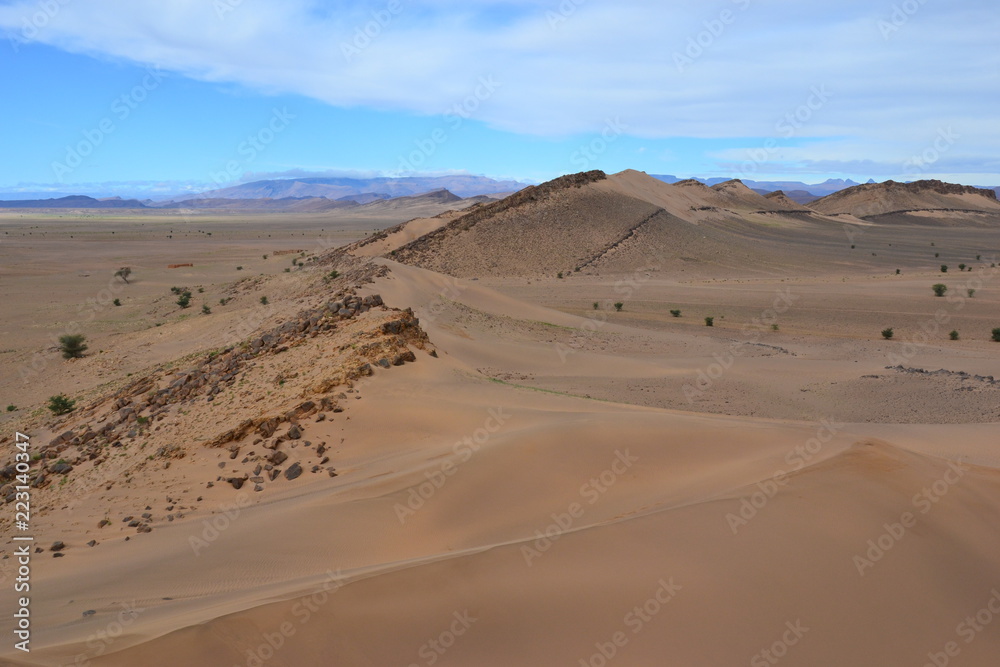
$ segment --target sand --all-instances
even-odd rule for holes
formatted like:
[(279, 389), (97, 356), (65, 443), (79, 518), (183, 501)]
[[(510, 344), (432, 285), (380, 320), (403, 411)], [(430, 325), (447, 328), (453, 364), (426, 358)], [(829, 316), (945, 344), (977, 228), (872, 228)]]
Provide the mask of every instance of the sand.
[[(247, 411), (268, 415), (304, 399), (305, 379), (343, 362), (398, 309), (413, 308), (430, 343), (408, 361), (332, 389), (344, 411), (301, 420), (304, 441), (281, 445), (294, 459), (311, 462), (321, 441), (338, 474), (311, 473), (267, 483), (262, 493), (217, 482), (241, 461), (184, 437), (184, 458), (148, 461), (140, 442), (99, 468), (83, 462), (68, 485), (35, 489), (37, 544), (66, 541), (65, 558), (36, 553), (32, 562), (32, 653), (25, 655), (3, 646), (2, 664), (183, 665), (861, 665), (994, 664), (999, 651), (1000, 457), (996, 434), (1000, 364), (988, 331), (1000, 323), (1000, 276), (982, 261), (973, 273), (942, 277), (930, 249), (958, 258), (995, 244), (995, 232), (968, 228), (946, 237), (936, 228), (872, 230), (863, 242), (901, 245), (895, 258), (849, 255), (818, 224), (805, 231), (747, 227), (730, 237), (768, 236), (771, 256), (788, 261), (763, 276), (758, 265), (733, 263), (722, 277), (672, 270), (596, 275), (460, 276), (377, 258), (388, 272), (357, 291), (381, 295), (387, 306), (260, 361), (231, 389), (229, 412), (208, 414), (198, 401), (167, 418), (211, 438)], [(4, 417), (3, 433), (27, 428), (39, 448), (80, 417), (54, 422), (40, 413), (44, 398), (59, 389), (95, 399), (155, 366), (189, 366), (201, 351), (241, 339), (240, 323), (260, 310), (259, 295), (272, 297), (259, 327), (279, 323), (353, 285), (322, 277), (359, 260), (304, 248), (318, 258), (285, 275), (288, 258), (259, 259), (262, 253), (298, 247), (314, 238), (289, 236), (268, 243), (200, 238), (184, 255), (202, 252), (184, 284), (203, 284), (213, 300), (233, 292), (233, 309), (186, 317), (167, 308), (174, 275), (158, 267), (168, 255), (131, 222), (122, 226), (139, 235), (129, 261), (136, 266), (134, 326), (110, 315), (92, 334), (94, 355), (75, 362), (53, 361), (23, 390), (6, 360), (3, 385), (23, 407)], [(79, 265), (54, 266), (78, 241), (55, 229), (32, 253), (52, 258), (44, 269), (25, 257), (0, 279), (20, 290), (11, 321), (56, 331), (76, 291), (36, 309), (41, 294), (77, 289)], [(958, 288), (967, 275), (984, 283), (962, 306), (934, 297), (928, 286), (941, 280)], [(114, 241), (105, 256), (86, 254), (94, 275), (108, 274), (126, 255)], [(950, 318), (911, 354), (904, 348), (941, 307)], [(27, 331), (6, 356), (16, 360), (39, 346), (38, 332)], [(436, 225), (424, 219), (379, 247), (389, 250)], [(151, 508), (153, 532), (138, 534), (121, 520)], [(12, 608), (10, 559), (2, 562), (4, 608)], [(905, 368), (952, 372), (932, 375), (887, 369), (898, 356)], [(150, 448), (173, 440), (166, 430), (149, 431)], [(236, 287), (235, 260), (256, 279)], [(303, 375), (269, 387), (278, 373)], [(250, 436), (239, 453), (261, 450)], [(887, 325), (897, 330), (890, 342), (878, 333)]]

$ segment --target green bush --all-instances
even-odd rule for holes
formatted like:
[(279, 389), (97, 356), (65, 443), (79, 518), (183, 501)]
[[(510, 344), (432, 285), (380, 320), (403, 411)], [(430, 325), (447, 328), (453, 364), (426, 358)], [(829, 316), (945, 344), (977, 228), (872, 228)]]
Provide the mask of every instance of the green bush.
[(616, 302), (614, 305), (615, 310), (619, 312), (623, 309), (624, 303), (622, 302)]
[(882, 337), (887, 340), (892, 339), (894, 335), (894, 331), (892, 327), (881, 330)]
[(191, 295), (187, 292), (183, 292), (177, 300), (176, 304), (182, 308), (186, 308), (190, 306)]
[(593, 302), (593, 308), (594, 310), (598, 310), (599, 308), (599, 302)]
[(113, 301), (113, 305), (117, 307), (122, 305), (119, 298), (115, 298)]
[(54, 415), (60, 415), (67, 414), (75, 409), (75, 401), (62, 394), (49, 397), (48, 408)]
[(262, 305), (266, 305), (270, 302), (269, 301), (267, 296), (261, 296), (260, 298), (260, 302)]
[(13, 404), (9, 404), (6, 409), (8, 412), (12, 412), (17, 410), (17, 406)]
[(81, 334), (67, 334), (59, 337), (59, 348), (64, 359), (77, 358), (82, 358), (88, 347), (85, 343), (85, 336)]
[(939, 283), (932, 286), (932, 290), (937, 297), (943, 297), (947, 291), (948, 287), (944, 284)]
[(670, 314), (674, 317), (677, 318), (681, 317), (681, 310), (676, 309), (674, 310), (670, 310)]
[(992, 340), (996, 342), (1000, 342), (1000, 328), (994, 328), (992, 331)]
[(211, 314), (211, 310), (209, 306), (207, 304), (203, 304), (202, 309), (202, 313), (208, 315), (206, 314)]
[(976, 290), (972, 288), (968, 288), (967, 291), (967, 295), (969, 298), (973, 298), (975, 294)]
[(960, 271), (965, 271), (966, 265), (967, 264), (961, 263), (958, 266)]
[(948, 269), (948, 266), (946, 265), (941, 265), (940, 270), (943, 273), (947, 273)]
[(952, 330), (949, 334), (950, 341), (951, 340), (959, 340), (959, 332), (956, 330)]
[(709, 327), (713, 327), (714, 325), (714, 317), (709, 316), (704, 318), (705, 324), (705, 326)]

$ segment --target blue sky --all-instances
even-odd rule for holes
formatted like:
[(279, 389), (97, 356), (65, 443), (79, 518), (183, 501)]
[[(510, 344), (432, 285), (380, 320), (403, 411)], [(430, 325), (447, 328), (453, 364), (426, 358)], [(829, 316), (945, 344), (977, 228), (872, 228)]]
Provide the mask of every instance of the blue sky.
[(313, 1), (309, 0), (103, 0), (0, 0), (0, 73), (3, 83), (0, 192), (30, 191), (169, 194), (288, 174), (385, 175), (465, 172), (534, 182), (585, 169), (638, 169), (657, 174), (817, 182), (830, 178), (915, 180), (929, 177), (980, 185), (1000, 185), (1000, 49), (996, 48), (1000, 17), (987, 0), (807, 3), (789, 0), (720, 0), (713, 2), (558, 0)]

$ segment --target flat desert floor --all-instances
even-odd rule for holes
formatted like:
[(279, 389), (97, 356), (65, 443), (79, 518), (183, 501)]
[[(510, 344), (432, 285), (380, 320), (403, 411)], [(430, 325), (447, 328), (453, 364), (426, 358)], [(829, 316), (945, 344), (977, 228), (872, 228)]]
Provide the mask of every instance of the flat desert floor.
[[(491, 665), (787, 666), (996, 665), (1000, 649), (1000, 344), (989, 339), (1000, 322), (1000, 281), (995, 230), (897, 227), (865, 234), (863, 254), (792, 239), (784, 247), (793, 268), (814, 251), (824, 268), (682, 272), (654, 266), (625, 275), (461, 279), (379, 258), (369, 280), (332, 249), (401, 220), (337, 219), (319, 216), (144, 218), (75, 219), (7, 215), (0, 219), (0, 280), (4, 302), (2, 374), (4, 459), (12, 458), (15, 429), (29, 434), (36, 451), (67, 430), (109, 414), (85, 407), (151, 371), (170, 381), (212, 350), (228, 349), (329, 299), (325, 288), (380, 295), (385, 304), (262, 358), (214, 397), (177, 404), (98, 459), (32, 493), (31, 615), (31, 654), (4, 645), (1, 664), (124, 666)], [(409, 307), (425, 334), (406, 363), (379, 365), (330, 391), (338, 406), (277, 427), (288, 463), (301, 461), (302, 477), (262, 479), (260, 491), (226, 482), (274, 456), (254, 434), (214, 448), (203, 442), (251, 415), (270, 415), (302, 402), (325, 367), (366, 349)], [(14, 504), (3, 514), (2, 606), (15, 609)], [(64, 361), (47, 349), (76, 320), (91, 346), (83, 360)], [(58, 392), (77, 398), (79, 411), (54, 421), (43, 405)], [(176, 306), (173, 286), (192, 290), (192, 308)], [(111, 277), (124, 264), (134, 269), (128, 286)], [(5, 611), (0, 628), (11, 639), (17, 621)], [(947, 297), (934, 297), (931, 284), (947, 283)], [(154, 453), (168, 443), (176, 457)]]

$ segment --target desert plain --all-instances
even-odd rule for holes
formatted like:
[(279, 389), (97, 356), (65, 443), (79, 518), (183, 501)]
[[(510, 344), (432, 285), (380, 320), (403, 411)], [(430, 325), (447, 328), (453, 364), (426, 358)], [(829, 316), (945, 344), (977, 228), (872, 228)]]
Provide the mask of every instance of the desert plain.
[[(11, 665), (334, 665), (807, 666), (994, 665), (1000, 652), (1000, 345), (991, 335), (1000, 324), (1000, 203), (947, 183), (861, 186), (806, 206), (729, 184), (665, 183), (631, 172), (576, 174), (491, 202), (315, 213), (5, 211), (0, 216), (0, 281), (4, 305), (2, 365), (2, 463), (13, 464), (18, 432), (31, 436), (30, 654), (7, 649), (0, 662)], [(18, 608), (11, 583), (19, 576), (14, 503), (0, 516), (4, 610)], [(67, 332), (86, 334), (89, 348), (82, 359), (64, 360), (51, 348)], [(76, 400), (74, 411), (55, 417), (44, 406), (57, 393)], [(179, 307), (173, 287), (191, 292), (191, 307)], [(0, 624), (10, 638), (20, 622), (7, 613)], [(113, 275), (121, 265), (133, 269), (127, 284)]]

